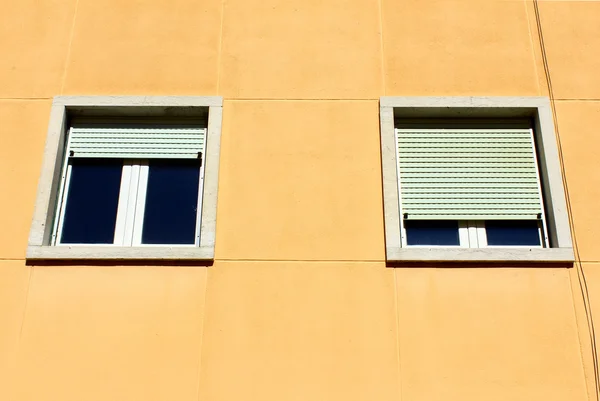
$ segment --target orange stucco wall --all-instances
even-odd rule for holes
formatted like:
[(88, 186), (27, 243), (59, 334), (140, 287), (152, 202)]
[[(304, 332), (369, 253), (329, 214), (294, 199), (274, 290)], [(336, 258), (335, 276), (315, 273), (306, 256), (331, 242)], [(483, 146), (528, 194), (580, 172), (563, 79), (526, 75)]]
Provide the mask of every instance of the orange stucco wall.
[[(600, 214), (597, 207), (600, 196), (600, 135), (600, 1), (539, 1), (539, 14), (555, 104), (577, 260), (576, 268), (433, 266), (385, 267), (378, 110), (379, 96), (547, 96), (549, 92), (533, 0), (504, 0), (1, 0), (0, 25), (0, 386), (0, 400), (290, 401), (317, 400), (371, 401), (596, 400), (590, 319), (600, 319)], [(218, 204), (216, 258), (213, 266), (25, 265), (25, 253), (52, 98), (58, 94), (219, 95), (225, 97)], [(590, 297), (584, 297), (583, 272)]]

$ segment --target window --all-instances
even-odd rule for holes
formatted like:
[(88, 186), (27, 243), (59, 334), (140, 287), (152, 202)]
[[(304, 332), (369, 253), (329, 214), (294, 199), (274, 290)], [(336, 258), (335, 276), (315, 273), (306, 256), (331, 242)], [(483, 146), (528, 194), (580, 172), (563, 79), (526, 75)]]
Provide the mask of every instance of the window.
[(206, 128), (200, 122), (197, 126), (190, 124), (165, 126), (157, 123), (140, 125), (120, 123), (106, 126), (102, 124), (74, 124), (69, 128), (57, 213), (54, 223), (52, 243), (56, 245), (69, 244), (111, 244), (123, 246), (152, 245), (199, 245), (199, 231), (202, 206), (201, 192), (203, 180), (202, 157), (205, 151)]
[(216, 206), (222, 100), (218, 98), (190, 97), (67, 97), (55, 97), (28, 250), (28, 259), (166, 259), (209, 260), (214, 257)]
[[(542, 195), (533, 131), (526, 120), (522, 122), (523, 128), (489, 128), (499, 125), (497, 121), (481, 120), (446, 120), (427, 119), (413, 122), (397, 121), (395, 130), (398, 147), (398, 176), (403, 246), (420, 246), (424, 245), (469, 247), (502, 246), (542, 246), (547, 243)], [(494, 236), (494, 241), (487, 242), (488, 227), (496, 227), (498, 222), (504, 222), (505, 230), (515, 235)], [(450, 232), (456, 240), (449, 241)]]
[(548, 99), (542, 98), (381, 98), (381, 135), (387, 260), (392, 262), (413, 261), (525, 261), (572, 262), (573, 256), (560, 169)]

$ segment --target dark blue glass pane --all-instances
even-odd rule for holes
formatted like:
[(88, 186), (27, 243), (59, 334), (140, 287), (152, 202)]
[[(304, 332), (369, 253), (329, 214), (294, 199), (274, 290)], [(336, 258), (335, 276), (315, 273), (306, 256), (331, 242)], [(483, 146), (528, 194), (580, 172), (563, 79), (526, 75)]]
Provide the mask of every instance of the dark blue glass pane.
[(113, 244), (119, 196), (123, 161), (118, 159), (74, 159), (71, 163), (71, 176), (66, 201), (66, 205), (62, 230), (61, 243), (104, 244)]
[(533, 220), (509, 221), (502, 221), (486, 221), (485, 224), (488, 245), (497, 246), (540, 246), (540, 241), (538, 221)]
[(156, 160), (149, 163), (149, 173), (142, 236), (142, 244), (194, 244), (195, 240), (200, 164), (199, 160)]
[(404, 223), (406, 231), (408, 245), (426, 245), (449, 246), (456, 246), (460, 245), (458, 226), (458, 222), (450, 220), (446, 221), (413, 220), (415, 221), (408, 220)]

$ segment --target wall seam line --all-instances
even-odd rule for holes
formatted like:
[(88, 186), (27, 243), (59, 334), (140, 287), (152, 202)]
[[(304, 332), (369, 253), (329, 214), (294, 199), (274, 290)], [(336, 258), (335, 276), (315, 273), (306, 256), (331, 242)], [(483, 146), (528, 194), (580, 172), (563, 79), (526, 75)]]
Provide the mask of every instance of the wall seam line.
[[(31, 270), (28, 279), (27, 288), (24, 307), (21, 322), (19, 333), (19, 345), (20, 345), (23, 330), (24, 326), (26, 313), (28, 305), (29, 298), (30, 292), (31, 282), (33, 278), (35, 267), (31, 267)], [(20, 348), (19, 346), (17, 347)]]
[(229, 101), (264, 101), (287, 102), (291, 102), (306, 101), (310, 102), (317, 101), (346, 101), (350, 102), (355, 101), (379, 101), (379, 98), (284, 98), (250, 98), (228, 97), (224, 97), (224, 100)]
[(53, 98), (49, 97), (16, 97), (12, 98), (8, 97), (9, 98), (0, 98), (0, 101), (33, 101), (50, 100)]
[(588, 389), (587, 382), (588, 378), (586, 374), (584, 355), (584, 347), (580, 335), (583, 331), (579, 323), (577, 308), (575, 304), (575, 294), (573, 288), (574, 283), (570, 272), (567, 272), (569, 277), (570, 289), (572, 300), (572, 308), (574, 315), (575, 324), (577, 331), (577, 338), (581, 368), (586, 383), (585, 383), (587, 399), (590, 400), (590, 395)]
[[(574, 265), (578, 280), (588, 329), (589, 340), (591, 345), (595, 399), (600, 401), (600, 387), (598, 367), (598, 359), (595, 335), (595, 330), (588, 288), (587, 281), (581, 260), (574, 224), (569, 188), (567, 179), (558, 118), (550, 70), (544, 40), (542, 23), (538, 0), (533, 0), (536, 23), (544, 71), (555, 129), (558, 154), (560, 161), (561, 171), (565, 194), (565, 198), (568, 216), (571, 229), (573, 247), (576, 259)], [(580, 345), (580, 354), (582, 361), (582, 368), (586, 391), (586, 396), (590, 399), (586, 374), (586, 367), (584, 362), (584, 358), (582, 340), (581, 335), (584, 333), (578, 332), (578, 338)], [(575, 309), (575, 302), (574, 293), (572, 293), (573, 299), (573, 306)]]
[(204, 289), (204, 297), (202, 319), (202, 325), (200, 337), (198, 357), (198, 361), (197, 370), (198, 370), (197, 377), (197, 400), (200, 401), (200, 389), (201, 379), (202, 357), (203, 343), (205, 328), (207, 308), (207, 300), (208, 284), (210, 269), (206, 269), (206, 277)]
[(77, 15), (78, 13), (79, 0), (76, 0), (74, 13), (71, 27), (69, 40), (63, 73), (61, 80), (60, 94), (62, 95), (64, 91), (64, 87), (66, 82), (67, 73), (70, 59), (72, 46), (73, 41)]
[(383, 0), (378, 0), (379, 12), (379, 22), (380, 30), (379, 34), (380, 38), (381, 65), (380, 71), (381, 75), (381, 83), (382, 87), (381, 91), (385, 97), (386, 93), (385, 66), (384, 38), (383, 37), (384, 34), (383, 29)]
[(394, 302), (395, 306), (396, 338), (396, 343), (397, 351), (396, 355), (397, 359), (397, 376), (398, 383), (397, 388), (399, 401), (402, 401), (403, 397), (402, 391), (403, 387), (402, 382), (401, 356), (401, 352), (400, 347), (401, 347), (400, 334), (399, 309), (398, 293), (397, 278), (397, 270), (394, 270), (393, 274), (394, 276)]
[(587, 102), (585, 101), (594, 102), (599, 102), (600, 100), (600, 98), (597, 99), (595, 98), (554, 98), (555, 101), (570, 101)]
[(214, 261), (231, 262), (289, 262), (308, 263), (312, 262), (319, 263), (386, 263), (385, 259), (363, 260), (357, 259), (347, 260), (325, 259), (239, 259), (233, 258), (229, 259), (225, 258), (215, 258)]
[(538, 89), (538, 93), (541, 97), (542, 91), (540, 83), (540, 78), (537, 62), (536, 52), (533, 37), (531, 22), (530, 14), (528, 8), (528, 4), (526, 0), (523, 0), (523, 7), (524, 5), (527, 20), (528, 30), (532, 55), (533, 59), (534, 70), (536, 79), (536, 84)]
[(220, 94), (221, 89), (220, 86), (221, 82), (222, 56), (223, 41), (224, 23), (225, 0), (222, 0), (221, 3), (220, 29), (217, 57), (217, 94)]

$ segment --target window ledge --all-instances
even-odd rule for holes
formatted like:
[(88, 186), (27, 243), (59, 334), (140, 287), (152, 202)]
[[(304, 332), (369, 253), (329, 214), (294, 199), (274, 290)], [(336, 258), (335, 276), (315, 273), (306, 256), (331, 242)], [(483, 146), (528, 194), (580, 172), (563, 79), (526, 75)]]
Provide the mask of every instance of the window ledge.
[(484, 262), (515, 262), (519, 263), (536, 262), (558, 263), (565, 264), (574, 262), (574, 254), (572, 248), (458, 248), (428, 248), (424, 247), (416, 248), (401, 248), (386, 248), (387, 261), (391, 263), (406, 262)]
[(210, 261), (214, 260), (214, 247), (207, 246), (201, 247), (179, 247), (159, 246), (129, 247), (107, 246), (28, 246), (26, 259), (30, 261), (89, 260), (100, 260), (123, 261), (145, 260), (156, 261), (164, 260), (197, 261)]

